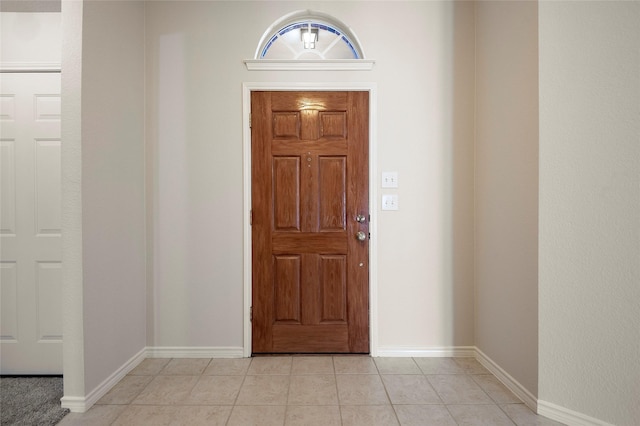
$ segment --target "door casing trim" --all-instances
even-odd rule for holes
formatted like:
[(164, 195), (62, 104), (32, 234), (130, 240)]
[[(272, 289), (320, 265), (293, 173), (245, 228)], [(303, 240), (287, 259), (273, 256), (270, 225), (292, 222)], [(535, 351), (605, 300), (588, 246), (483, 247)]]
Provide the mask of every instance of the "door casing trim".
[(252, 296), (252, 238), (250, 221), (251, 199), (251, 131), (250, 127), (251, 91), (367, 91), (369, 95), (369, 207), (370, 220), (369, 229), (370, 233), (369, 248), (369, 312), (370, 356), (377, 356), (378, 348), (377, 257), (377, 206), (378, 194), (376, 186), (377, 178), (377, 84), (369, 82), (334, 82), (326, 83), (286, 82), (243, 82), (242, 87), (243, 94), (242, 105), (243, 147), (243, 307), (243, 357), (251, 357), (251, 327), (250, 316)]

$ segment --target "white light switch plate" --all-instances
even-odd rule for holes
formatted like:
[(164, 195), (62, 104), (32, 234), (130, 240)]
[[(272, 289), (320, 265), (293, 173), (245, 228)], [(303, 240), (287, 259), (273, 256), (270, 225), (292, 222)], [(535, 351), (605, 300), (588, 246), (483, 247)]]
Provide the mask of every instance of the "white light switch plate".
[(382, 195), (382, 210), (397, 210), (399, 209), (398, 204), (398, 195), (396, 194), (385, 194), (387, 195)]
[(398, 173), (396, 172), (382, 172), (382, 188), (397, 188), (398, 186)]

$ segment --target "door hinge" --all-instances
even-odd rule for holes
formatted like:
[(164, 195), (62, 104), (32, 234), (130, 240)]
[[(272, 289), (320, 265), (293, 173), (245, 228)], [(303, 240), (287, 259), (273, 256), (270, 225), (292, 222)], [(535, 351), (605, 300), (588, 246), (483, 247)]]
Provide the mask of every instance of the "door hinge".
[(252, 128), (252, 115), (250, 112), (249, 117), (249, 127)]
[(251, 209), (249, 215), (250, 222), (250, 226), (252, 226), (253, 214)]
[(254, 308), (250, 307), (250, 322), (254, 321), (253, 320), (253, 309)]

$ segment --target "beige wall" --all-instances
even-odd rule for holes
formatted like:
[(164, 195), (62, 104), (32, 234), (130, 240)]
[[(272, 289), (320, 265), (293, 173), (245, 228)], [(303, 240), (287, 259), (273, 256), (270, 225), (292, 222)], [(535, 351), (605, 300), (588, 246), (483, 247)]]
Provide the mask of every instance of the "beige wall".
[(65, 404), (73, 405), (92, 391), (146, 347), (146, 314), (144, 164), (144, 3), (134, 2), (65, 2), (62, 9), (65, 19), (63, 54), (63, 218), (64, 310), (64, 348)]
[(84, 313), (86, 383), (88, 389), (93, 389), (110, 373), (134, 356), (146, 346), (146, 289), (144, 141), (144, 4), (140, 2), (90, 2), (85, 2), (83, 20), (82, 83), (82, 182)]
[[(461, 2), (377, 2), (375, 6), (362, 2), (149, 2), (146, 15), (147, 137), (149, 157), (149, 221), (153, 224), (151, 261), (153, 304), (149, 344), (154, 346), (201, 347), (242, 347), (243, 337), (242, 156), (242, 83), (263, 81), (308, 82), (364, 81), (378, 84), (377, 170), (399, 172), (399, 212), (378, 211), (378, 345), (385, 350), (426, 350), (432, 348), (473, 345), (473, 67), (473, 4)], [(373, 72), (247, 72), (242, 60), (252, 58), (263, 32), (279, 17), (302, 8), (312, 8), (335, 16), (355, 30), (369, 58), (377, 60)], [(370, 176), (379, 185), (380, 176)]]
[(475, 224), (476, 346), (522, 385), (534, 398), (537, 394), (538, 376), (537, 316), (538, 186), (538, 60), (537, 2), (499, 2), (483, 1), (476, 4), (476, 98)]
[(616, 425), (640, 425), (640, 362), (640, 197), (640, 2), (542, 2), (539, 9), (540, 77), (540, 140), (539, 377), (539, 397), (545, 410), (559, 406)]

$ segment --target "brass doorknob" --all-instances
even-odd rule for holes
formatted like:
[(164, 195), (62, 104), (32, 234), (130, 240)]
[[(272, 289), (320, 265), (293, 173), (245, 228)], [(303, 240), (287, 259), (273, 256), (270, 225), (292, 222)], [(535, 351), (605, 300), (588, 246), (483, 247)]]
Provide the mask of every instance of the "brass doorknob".
[(358, 231), (356, 234), (356, 239), (359, 241), (364, 241), (368, 238), (367, 237), (366, 233), (362, 231)]

